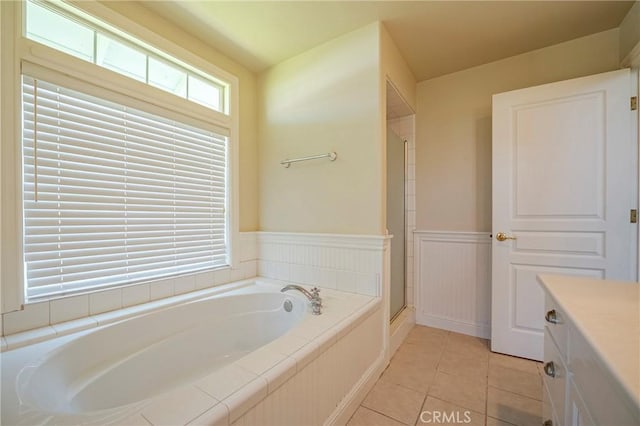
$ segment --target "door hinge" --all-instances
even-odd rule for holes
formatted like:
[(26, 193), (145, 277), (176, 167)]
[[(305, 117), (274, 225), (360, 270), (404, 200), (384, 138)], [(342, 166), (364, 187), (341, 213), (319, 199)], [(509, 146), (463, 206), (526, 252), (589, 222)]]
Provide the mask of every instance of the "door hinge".
[(638, 106), (638, 97), (636, 96), (634, 96), (630, 98), (630, 107), (632, 111), (633, 111), (637, 110)]
[(637, 209), (631, 209), (630, 212), (630, 223), (637, 223)]

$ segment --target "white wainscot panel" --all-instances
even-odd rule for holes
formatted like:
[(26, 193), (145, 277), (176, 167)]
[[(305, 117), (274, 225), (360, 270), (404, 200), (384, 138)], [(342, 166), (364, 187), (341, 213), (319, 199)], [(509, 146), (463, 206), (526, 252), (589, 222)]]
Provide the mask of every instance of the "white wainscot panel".
[(270, 232), (257, 232), (257, 264), (258, 274), (264, 277), (301, 284), (311, 285), (372, 296), (383, 296), (383, 268), (389, 239), (383, 236), (363, 235), (282, 233)]
[(490, 337), (491, 269), (491, 240), (489, 232), (445, 232), (415, 231), (415, 239), (416, 323), (485, 338)]

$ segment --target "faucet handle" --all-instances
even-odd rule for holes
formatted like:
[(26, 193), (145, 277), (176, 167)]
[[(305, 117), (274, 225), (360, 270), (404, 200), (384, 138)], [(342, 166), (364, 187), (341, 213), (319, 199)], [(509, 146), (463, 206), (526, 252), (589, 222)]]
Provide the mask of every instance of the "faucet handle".
[(322, 306), (323, 308), (322, 300), (319, 294), (320, 293), (320, 289), (316, 287), (313, 287), (310, 292), (312, 296), (311, 302), (312, 310), (312, 314), (315, 315), (319, 315), (321, 314)]

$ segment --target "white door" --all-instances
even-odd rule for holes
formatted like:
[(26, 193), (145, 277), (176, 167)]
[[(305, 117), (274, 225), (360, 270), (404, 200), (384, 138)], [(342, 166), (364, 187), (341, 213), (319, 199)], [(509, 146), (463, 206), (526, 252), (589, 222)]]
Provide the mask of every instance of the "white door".
[(493, 95), (493, 214), (491, 347), (493, 351), (539, 360), (543, 358), (544, 299), (536, 277), (540, 273), (566, 274), (615, 279), (635, 279), (635, 225), (630, 224), (630, 209), (635, 209), (635, 150), (631, 142), (630, 80), (629, 69), (612, 72)]

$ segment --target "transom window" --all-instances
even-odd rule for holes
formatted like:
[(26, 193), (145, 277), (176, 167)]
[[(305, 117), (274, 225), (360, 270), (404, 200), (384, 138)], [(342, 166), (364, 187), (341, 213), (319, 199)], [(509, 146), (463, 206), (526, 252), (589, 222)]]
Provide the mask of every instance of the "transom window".
[(61, 2), (54, 3), (30, 0), (26, 1), (26, 18), (25, 37), (60, 51), (142, 82), (219, 112), (224, 112), (226, 88), (224, 83), (205, 73), (187, 69), (180, 61), (168, 55), (155, 54), (149, 51), (144, 42), (117, 34), (107, 28), (99, 28), (83, 19), (81, 12), (73, 9)]

